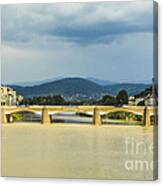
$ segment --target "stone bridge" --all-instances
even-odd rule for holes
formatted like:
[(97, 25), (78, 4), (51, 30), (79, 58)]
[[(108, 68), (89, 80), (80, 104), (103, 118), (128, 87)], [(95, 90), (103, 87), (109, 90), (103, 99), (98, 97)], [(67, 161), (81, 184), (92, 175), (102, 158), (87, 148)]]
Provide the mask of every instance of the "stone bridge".
[(41, 116), (41, 123), (46, 125), (51, 123), (51, 115), (58, 113), (67, 112), (71, 111), (76, 112), (86, 113), (89, 114), (93, 116), (93, 124), (96, 126), (100, 126), (102, 122), (101, 121), (101, 115), (112, 112), (122, 112), (120, 111), (134, 113), (140, 115), (142, 115), (143, 121), (145, 127), (150, 127), (150, 116), (152, 115), (156, 115), (157, 111), (155, 107), (134, 106), (125, 106), (121, 107), (107, 106), (30, 106), (26, 107), (8, 106), (2, 106), (1, 109), (1, 118), (2, 124), (9, 123), (11, 122), (13, 113), (25, 112), (29, 112), (42, 115)]

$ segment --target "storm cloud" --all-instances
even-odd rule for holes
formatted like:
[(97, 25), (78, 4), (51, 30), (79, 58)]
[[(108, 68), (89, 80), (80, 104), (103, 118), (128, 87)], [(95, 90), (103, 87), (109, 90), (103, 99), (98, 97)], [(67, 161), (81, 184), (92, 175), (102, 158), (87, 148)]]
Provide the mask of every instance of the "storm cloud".
[(34, 81), (62, 76), (67, 77), (93, 77), (113, 81), (121, 82), (142, 81), (152, 79), (153, 67), (153, 1), (146, 0), (142, 1), (126, 1), (83, 3), (63, 3), (41, 4), (29, 4), (3, 5), (1, 9), (2, 41), (2, 81), (5, 83), (28, 81)]
[(151, 22), (152, 16), (152, 11), (148, 11), (150, 9), (152, 10), (152, 3), (144, 2), (142, 7), (141, 3), (136, 1), (136, 2), (114, 2), (104, 3), (74, 3), (54, 4), (16, 5), (5, 5), (2, 9), (2, 17), (5, 23), (2, 27), (2, 40), (9, 42), (31, 42), (34, 38), (41, 37), (47, 38), (49, 37), (60, 38), (68, 42), (74, 42), (72, 43), (82, 44), (109, 43), (113, 41), (118, 37), (131, 33), (144, 32), (151, 32), (153, 27)]

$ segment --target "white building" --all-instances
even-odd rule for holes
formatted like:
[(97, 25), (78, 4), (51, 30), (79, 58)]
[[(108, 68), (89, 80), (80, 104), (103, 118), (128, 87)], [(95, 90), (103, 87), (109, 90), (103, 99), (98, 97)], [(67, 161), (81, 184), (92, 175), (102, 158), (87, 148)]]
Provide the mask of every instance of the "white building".
[[(16, 105), (18, 104), (20, 100), (18, 100), (18, 97), (20, 96), (17, 96), (16, 91), (15, 92), (12, 88), (5, 86), (1, 86), (1, 105), (12, 106), (12, 105)], [(22, 96), (21, 97), (23, 100)]]

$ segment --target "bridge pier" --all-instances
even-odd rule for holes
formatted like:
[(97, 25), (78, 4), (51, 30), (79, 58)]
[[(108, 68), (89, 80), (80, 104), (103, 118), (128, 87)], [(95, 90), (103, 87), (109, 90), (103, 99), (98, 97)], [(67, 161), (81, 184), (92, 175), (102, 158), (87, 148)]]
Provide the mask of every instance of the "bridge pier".
[(44, 107), (42, 110), (42, 116), (41, 123), (44, 124), (49, 125), (51, 123), (49, 114), (48, 113), (48, 109)]
[(156, 108), (154, 112), (154, 126), (157, 126), (158, 124), (158, 108)]
[(150, 117), (150, 112), (148, 108), (146, 107), (145, 106), (144, 113), (144, 117), (143, 115), (144, 123), (145, 127), (148, 128), (149, 128), (151, 124)]
[(8, 123), (12, 123), (13, 122), (13, 118), (11, 114), (8, 114), (7, 117), (7, 121)]
[(1, 110), (1, 123), (6, 124), (7, 122), (7, 117), (3, 108)]
[(100, 126), (101, 124), (101, 118), (99, 109), (95, 107), (94, 109), (93, 120), (93, 124), (96, 126)]
[(155, 115), (155, 121), (154, 126), (157, 126), (158, 124), (158, 116), (156, 112)]

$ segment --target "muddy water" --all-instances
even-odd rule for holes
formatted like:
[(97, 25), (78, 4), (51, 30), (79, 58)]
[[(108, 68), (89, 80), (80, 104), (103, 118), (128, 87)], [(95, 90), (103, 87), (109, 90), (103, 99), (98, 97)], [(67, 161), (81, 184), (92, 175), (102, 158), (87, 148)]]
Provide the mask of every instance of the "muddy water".
[(49, 126), (39, 124), (2, 124), (2, 176), (9, 176), (34, 177), (80, 178), (112, 179), (132, 179), (151, 180), (153, 177), (152, 165), (153, 155), (152, 147), (153, 143), (153, 128), (147, 129), (147, 130), (139, 126), (105, 126), (97, 127), (89, 125), (77, 125), (73, 124), (71, 125), (57, 124)]

